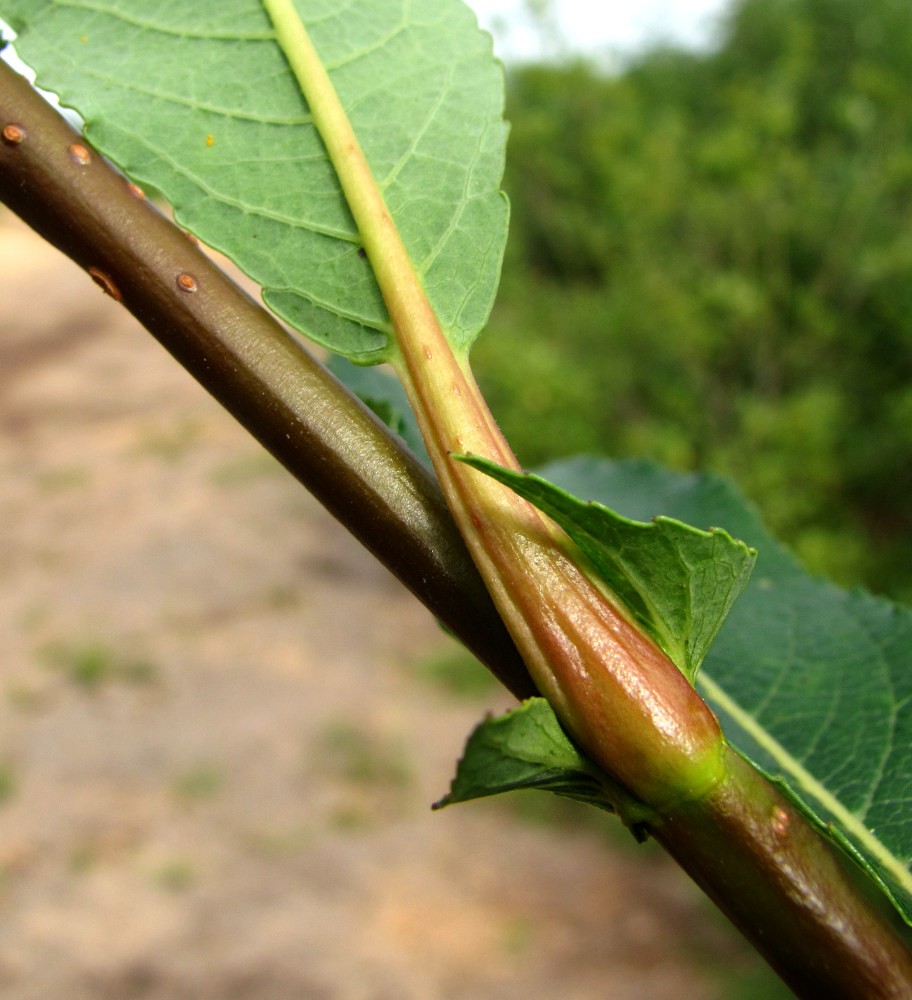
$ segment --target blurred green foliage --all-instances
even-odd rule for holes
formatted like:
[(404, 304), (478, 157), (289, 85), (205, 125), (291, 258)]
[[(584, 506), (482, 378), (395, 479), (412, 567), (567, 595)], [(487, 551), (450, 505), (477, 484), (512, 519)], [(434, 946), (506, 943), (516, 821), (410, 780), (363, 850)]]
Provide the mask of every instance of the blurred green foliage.
[(697, 54), (667, 49), (644, 54), (611, 78), (585, 65), (519, 68), (508, 74), (508, 115), (513, 125), (505, 185), (513, 205), (512, 233), (500, 296), (488, 335), (480, 339), (473, 355), (476, 371), (496, 414), (525, 466), (580, 450), (651, 456), (676, 468), (711, 468), (732, 477), (761, 509), (769, 525), (813, 570), (910, 601), (912, 590), (912, 9), (907, 0), (741, 0), (732, 7), (714, 52)]

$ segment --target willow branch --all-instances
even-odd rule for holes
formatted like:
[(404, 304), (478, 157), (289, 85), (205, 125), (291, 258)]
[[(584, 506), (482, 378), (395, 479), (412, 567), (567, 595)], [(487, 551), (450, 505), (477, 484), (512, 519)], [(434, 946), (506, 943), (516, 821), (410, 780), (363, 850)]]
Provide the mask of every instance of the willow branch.
[[(392, 434), (288, 334), (79, 137), (22, 78), (0, 61), (0, 198), (46, 239), (69, 256), (137, 317), (177, 360), (518, 696), (532, 694), (534, 687), (470, 559), (435, 480)], [(802, 997), (832, 1000), (892, 1000), (912, 996), (912, 958), (901, 939), (847, 878), (822, 840), (758, 773), (732, 758), (728, 779), (702, 801), (664, 810), (648, 824), (651, 831)]]

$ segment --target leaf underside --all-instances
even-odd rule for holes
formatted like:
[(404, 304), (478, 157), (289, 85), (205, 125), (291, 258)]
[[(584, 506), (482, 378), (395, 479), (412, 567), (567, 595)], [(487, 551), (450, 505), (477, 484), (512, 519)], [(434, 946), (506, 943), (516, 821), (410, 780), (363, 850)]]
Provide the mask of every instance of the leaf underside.
[(575, 495), (605, 499), (629, 517), (644, 521), (656, 510), (690, 523), (721, 525), (759, 550), (755, 571), (706, 656), (696, 685), (720, 717), (728, 741), (778, 784), (819, 827), (847, 850), (880, 883), (906, 921), (912, 925), (912, 625), (911, 611), (858, 590), (846, 591), (808, 574), (763, 526), (758, 517), (731, 485), (713, 476), (672, 473), (646, 462), (572, 459), (539, 471)]
[[(167, 197), (180, 224), (231, 259), (262, 287), (267, 305), (295, 328), (329, 348), (361, 362), (383, 360), (389, 350), (390, 321), (335, 174), (260, 0), (0, 0), (0, 12), (19, 34), (15, 44), (19, 56), (38, 71), (38, 83), (81, 113), (88, 139), (138, 183), (150, 185)], [(495, 294), (506, 235), (508, 206), (499, 190), (507, 130), (502, 118), (504, 77), (486, 36), (463, 0), (295, 0), (297, 8), (334, 83), (441, 325), (456, 349), (466, 349), (486, 322)]]

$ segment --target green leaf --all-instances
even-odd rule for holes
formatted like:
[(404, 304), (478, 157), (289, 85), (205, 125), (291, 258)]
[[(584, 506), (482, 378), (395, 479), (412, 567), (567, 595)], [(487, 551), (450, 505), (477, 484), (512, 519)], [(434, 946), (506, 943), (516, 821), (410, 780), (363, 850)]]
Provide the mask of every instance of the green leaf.
[(912, 611), (858, 590), (846, 592), (805, 572), (791, 555), (769, 535), (756, 514), (728, 483), (709, 475), (677, 475), (647, 463), (578, 459), (548, 466), (543, 473), (574, 493), (603, 498), (632, 518), (644, 518), (657, 509), (686, 521), (722, 524), (760, 550), (755, 571), (705, 659), (696, 685), (721, 718), (728, 741), (784, 789), (821, 830), (842, 846), (880, 883), (908, 923), (912, 918)]
[(649, 524), (627, 519), (601, 505), (580, 500), (537, 475), (515, 473), (483, 459), (467, 456), (461, 460), (507, 485), (556, 521), (582, 550), (598, 576), (604, 580), (646, 632), (652, 636), (693, 684), (700, 664), (736, 598), (747, 585), (757, 552), (719, 528), (702, 531), (666, 516), (656, 516)]
[(544, 789), (614, 812), (615, 804), (601, 771), (577, 750), (563, 731), (548, 702), (541, 698), (532, 698), (503, 716), (485, 719), (470, 736), (449, 793), (434, 808), (519, 789)]
[[(389, 348), (390, 321), (335, 174), (260, 0), (197, 0), (181, 4), (150, 0), (0, 0), (0, 12), (19, 34), (14, 46), (22, 59), (38, 70), (38, 82), (82, 114), (88, 139), (138, 183), (151, 185), (168, 197), (181, 224), (232, 259), (263, 288), (266, 304), (294, 327), (333, 350), (366, 363), (384, 359)], [(505, 149), (502, 70), (469, 8), (460, 0), (427, 0), (407, 5), (398, 0), (297, 0), (296, 6), (340, 96), (440, 323), (455, 348), (466, 349), (485, 323), (496, 291), (509, 209), (499, 189)]]

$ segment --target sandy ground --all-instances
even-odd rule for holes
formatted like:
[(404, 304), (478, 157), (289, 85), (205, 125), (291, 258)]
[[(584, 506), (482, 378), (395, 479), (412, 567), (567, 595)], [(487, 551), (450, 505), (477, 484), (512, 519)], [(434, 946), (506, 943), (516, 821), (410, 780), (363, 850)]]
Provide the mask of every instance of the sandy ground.
[(484, 712), (511, 704), (503, 692), (461, 699), (427, 680), (425, 666), (447, 643), (427, 614), (124, 313), (71, 264), (8, 216), (0, 221), (0, 803), (0, 1000), (243, 1000), (472, 1000), (476, 998), (702, 1000), (732, 996), (732, 977), (752, 976), (758, 965), (672, 865), (655, 850), (634, 848), (593, 823), (530, 817), (504, 800), (430, 813), (429, 804), (444, 792), (467, 731)]

